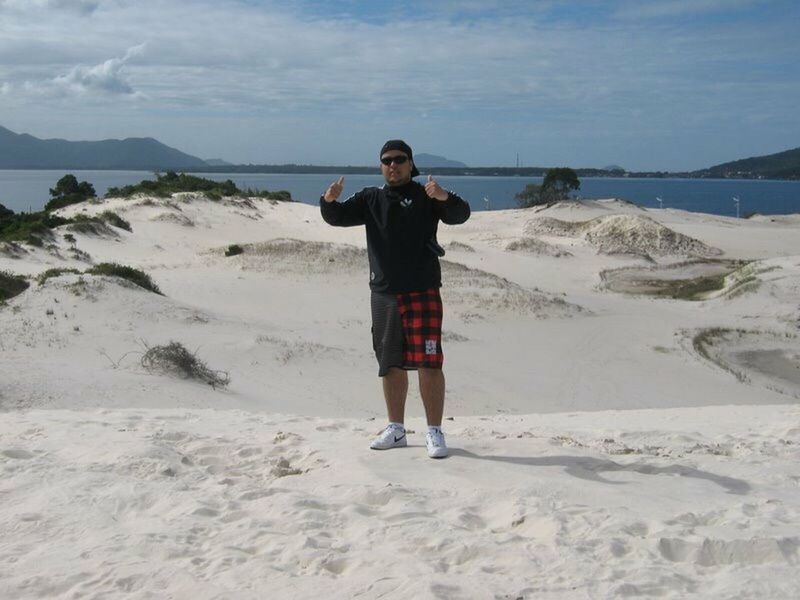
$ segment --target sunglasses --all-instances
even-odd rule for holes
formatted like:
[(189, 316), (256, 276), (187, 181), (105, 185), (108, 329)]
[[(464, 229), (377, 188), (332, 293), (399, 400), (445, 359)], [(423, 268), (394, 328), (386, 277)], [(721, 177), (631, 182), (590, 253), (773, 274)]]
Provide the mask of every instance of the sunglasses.
[(384, 157), (380, 159), (382, 164), (388, 166), (393, 163), (398, 165), (405, 164), (409, 160), (408, 156), (404, 155), (398, 155), (396, 156)]

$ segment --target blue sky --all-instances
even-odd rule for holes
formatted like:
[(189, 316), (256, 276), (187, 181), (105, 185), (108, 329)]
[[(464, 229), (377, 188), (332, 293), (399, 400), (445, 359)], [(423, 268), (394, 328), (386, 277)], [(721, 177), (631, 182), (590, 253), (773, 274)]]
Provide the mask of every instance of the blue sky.
[(523, 165), (593, 167), (617, 164), (632, 170), (689, 170), (800, 146), (800, 2), (763, 0), (539, 1), (407, 0), (403, 2), (227, 0), (0, 0), (0, 126), (45, 138), (96, 139), (150, 136), (197, 156), (249, 163), (373, 164), (384, 139), (402, 136), (416, 151), (438, 154), (476, 166), (514, 165), (517, 153)]

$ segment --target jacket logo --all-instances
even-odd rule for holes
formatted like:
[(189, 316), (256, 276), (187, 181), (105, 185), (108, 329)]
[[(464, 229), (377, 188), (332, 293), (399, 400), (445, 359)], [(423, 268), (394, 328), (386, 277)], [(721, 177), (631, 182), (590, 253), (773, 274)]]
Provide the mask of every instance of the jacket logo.
[(408, 208), (411, 206), (412, 202), (413, 201), (409, 198), (404, 198), (400, 201), (400, 205), (404, 208)]

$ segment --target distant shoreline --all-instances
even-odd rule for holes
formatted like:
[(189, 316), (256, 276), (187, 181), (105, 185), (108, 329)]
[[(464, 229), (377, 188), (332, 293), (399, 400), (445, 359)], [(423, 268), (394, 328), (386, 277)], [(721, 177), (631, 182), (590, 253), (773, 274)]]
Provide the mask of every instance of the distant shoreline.
[[(348, 174), (371, 175), (379, 174), (378, 167), (362, 166), (324, 166), (287, 164), (289, 165), (237, 165), (184, 168), (155, 167), (147, 168), (68, 166), (57, 167), (0, 168), (0, 171), (125, 171), (150, 173), (171, 171), (189, 173), (206, 173), (263, 174)], [(692, 172), (644, 172), (610, 171), (599, 169), (575, 169), (578, 177), (585, 178), (658, 179), (715, 180), (727, 181), (732, 180), (763, 181), (800, 181), (798, 177), (772, 177), (739, 175), (735, 176), (715, 176)], [(445, 176), (507, 177), (543, 177), (551, 167), (419, 167), (422, 174)]]

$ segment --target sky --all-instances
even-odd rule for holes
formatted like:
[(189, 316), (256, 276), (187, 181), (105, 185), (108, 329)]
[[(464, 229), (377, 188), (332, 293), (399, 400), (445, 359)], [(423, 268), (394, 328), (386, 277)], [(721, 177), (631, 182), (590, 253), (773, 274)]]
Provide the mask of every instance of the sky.
[(436, 154), (477, 166), (523, 166), (622, 167), (631, 170), (693, 170), (736, 159), (772, 153), (800, 146), (800, 3), (795, 0), (526, 0), (357, 1), (273, 0), (0, 0), (0, 125), (19, 133), (73, 140), (150, 137), (204, 159), (221, 158), (234, 163), (353, 165), (376, 165), (380, 147), (387, 138), (404, 138), (417, 152)]

